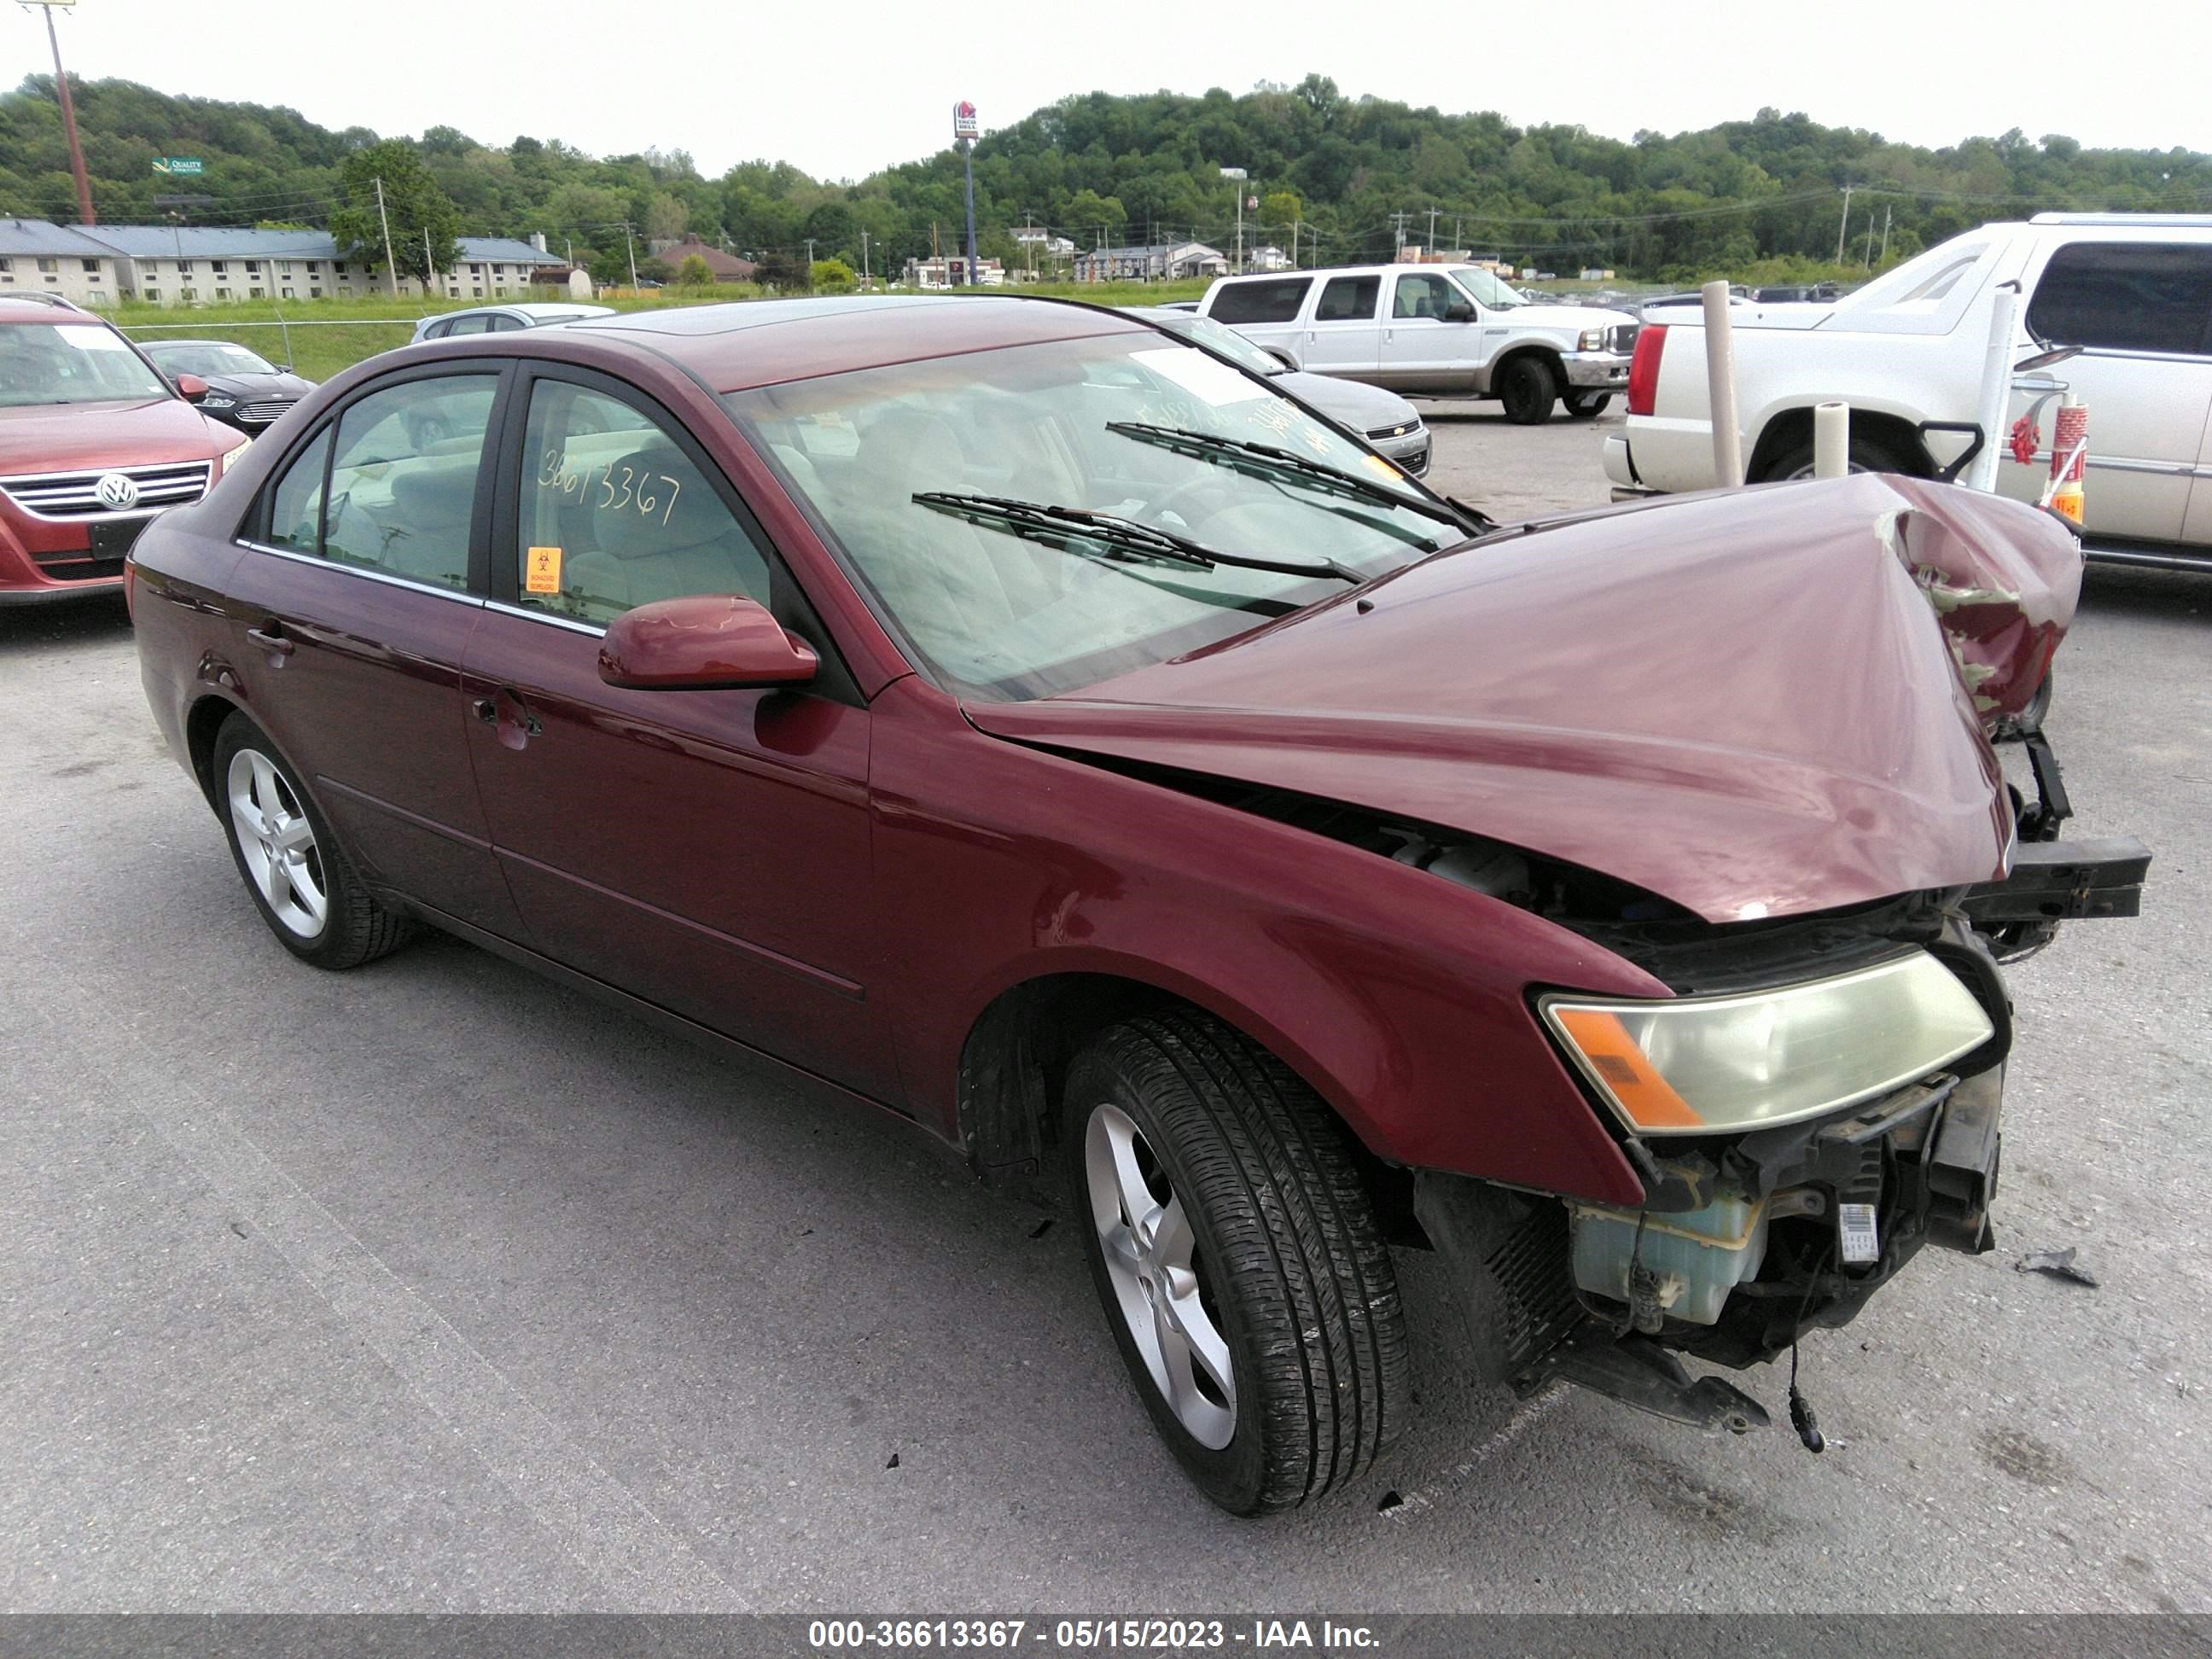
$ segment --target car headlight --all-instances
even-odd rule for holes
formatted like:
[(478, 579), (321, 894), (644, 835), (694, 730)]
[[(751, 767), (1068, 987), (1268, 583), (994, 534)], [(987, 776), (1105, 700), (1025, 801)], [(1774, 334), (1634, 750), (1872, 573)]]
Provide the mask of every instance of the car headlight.
[(204, 409), (227, 409), (235, 406), (238, 400), (234, 397), (218, 392), (210, 392), (203, 397), (200, 406)]
[(216, 476), (219, 477), (224, 475), (230, 466), (240, 459), (252, 445), (253, 440), (249, 438), (218, 456), (216, 463)]
[(1604, 350), (1606, 341), (1606, 331), (1602, 329), (1583, 330), (1579, 336), (1578, 349), (1587, 352)]
[(1597, 1000), (1555, 994), (1540, 1000), (1540, 1013), (1589, 1080), (1636, 1133), (1661, 1136), (1740, 1132), (1805, 1120), (1881, 1095), (1935, 1071), (1987, 1042), (1995, 1028), (1969, 989), (1935, 957), (1919, 950), (1868, 969), (1769, 991), (1660, 1001)]

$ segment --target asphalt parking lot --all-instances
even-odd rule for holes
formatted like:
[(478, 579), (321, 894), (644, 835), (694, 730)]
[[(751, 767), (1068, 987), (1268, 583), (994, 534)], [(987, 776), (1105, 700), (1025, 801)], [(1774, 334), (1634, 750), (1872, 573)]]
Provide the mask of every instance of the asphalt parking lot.
[[(2158, 852), (2142, 919), (2076, 925), (2012, 980), (2020, 1006), (1995, 1254), (1926, 1254), (1850, 1328), (1808, 1340), (1802, 1379), (1832, 1446), (1815, 1459), (1784, 1429), (1711, 1440), (1569, 1391), (1517, 1406), (1455, 1381), (1450, 1328), (1425, 1261), (1405, 1259), (1422, 1362), (1418, 1422), (1358, 1490), (1275, 1522), (1230, 1522), (1185, 1486), (1122, 1376), (1069, 1228), (983, 1191), (904, 1128), (806, 1097), (780, 1078), (697, 1052), (467, 946), (435, 939), (343, 977), (299, 967), (263, 931), (204, 804), (159, 744), (118, 603), (0, 615), (0, 859), (7, 869), (0, 1061), (0, 1608), (1275, 1612), (1356, 1610), (2211, 1610), (2212, 1261), (2202, 1244), (2212, 1181), (2212, 576), (2093, 570), (2051, 722), (2085, 832), (2136, 831)], [(1437, 485), (1506, 515), (1603, 501), (1597, 422), (1516, 428), (1486, 407), (1436, 410)], [(2014, 1270), (2027, 1250), (2071, 1245), (2097, 1287)], [(1735, 1377), (1784, 1420), (1782, 1374)]]

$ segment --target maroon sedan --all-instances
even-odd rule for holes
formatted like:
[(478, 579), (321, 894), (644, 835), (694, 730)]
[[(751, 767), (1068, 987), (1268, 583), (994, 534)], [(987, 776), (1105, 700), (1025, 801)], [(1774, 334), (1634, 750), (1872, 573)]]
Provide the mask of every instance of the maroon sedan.
[(1451, 1268), (1486, 1376), (1528, 1391), (1561, 1376), (1707, 1429), (1765, 1422), (1760, 1405), (1676, 1354), (1745, 1367), (1847, 1319), (1926, 1242), (1985, 1248), (2011, 1014), (1997, 960), (2042, 944), (2066, 916), (2132, 913), (2148, 855), (2134, 843), (2063, 844), (2056, 766), (2032, 733), (2039, 800), (2008, 790), (1985, 731), (2027, 704), (2071, 616), (2080, 559), (2053, 520), (2006, 501), (1880, 476), (1644, 505), (1504, 530), (1429, 492), (1267, 382), (1124, 315), (1052, 301), (988, 299), (776, 302), (669, 311), (385, 354), (310, 395), (202, 503), (162, 517), (132, 556), (140, 659), (157, 720), (218, 815), (252, 901), (283, 946), (315, 966), (356, 967), (428, 923), (694, 1036), (763, 1054), (952, 1141), (987, 1181), (1059, 1193), (1075, 1208), (1107, 1320), (1159, 1432), (1208, 1495), (1239, 1513), (1295, 1505), (1367, 1467), (1410, 1411), (1407, 1335), (1389, 1245), (1435, 1248)]

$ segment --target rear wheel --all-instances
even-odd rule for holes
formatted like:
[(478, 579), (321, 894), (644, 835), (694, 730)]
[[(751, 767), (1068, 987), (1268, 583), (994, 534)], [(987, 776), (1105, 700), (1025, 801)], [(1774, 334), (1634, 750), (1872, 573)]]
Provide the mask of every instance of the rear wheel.
[(1509, 420), (1515, 424), (1532, 425), (1547, 422), (1559, 391), (1550, 367), (1540, 357), (1524, 356), (1510, 360), (1499, 372), (1496, 390)]
[(1591, 419), (1600, 415), (1611, 404), (1612, 394), (1608, 392), (1571, 392), (1564, 395), (1565, 405), (1570, 416), (1578, 419)]
[[(1849, 445), (1847, 469), (1850, 473), (1875, 472), (1913, 474), (1919, 471), (1887, 447), (1875, 440), (1854, 436)], [(1814, 477), (1814, 449), (1809, 439), (1781, 453), (1764, 466), (1753, 482), (1808, 479)]]
[(241, 877), (270, 932), (292, 954), (313, 965), (335, 969), (351, 968), (388, 952), (406, 939), (409, 924), (376, 902), (296, 778), (257, 726), (241, 712), (228, 716), (218, 732), (214, 750), (214, 775), (227, 834)]
[(1363, 1471), (1399, 1429), (1409, 1386), (1407, 1343), (1395, 1271), (1352, 1158), (1348, 1132), (1322, 1103), (1283, 1065), (1227, 1027), (1200, 1015), (1173, 1013), (1144, 1018), (1107, 1030), (1070, 1066), (1063, 1103), (1070, 1178), (1096, 1286), (1132, 1378), (1154, 1423), (1192, 1480), (1218, 1505), (1241, 1516), (1294, 1507)]

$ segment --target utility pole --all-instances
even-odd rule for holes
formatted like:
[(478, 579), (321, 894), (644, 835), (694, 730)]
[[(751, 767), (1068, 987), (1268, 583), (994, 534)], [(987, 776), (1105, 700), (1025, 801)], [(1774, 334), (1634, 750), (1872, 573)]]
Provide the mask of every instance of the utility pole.
[(398, 292), (396, 266), (391, 239), (387, 214), (380, 175), (374, 179), (386, 256), (387, 296), (397, 299)]
[(804, 239), (806, 249), (808, 284), (811, 291), (812, 283), (811, 270), (814, 260), (814, 252), (817, 238), (808, 237)]
[(1394, 263), (1404, 247), (1405, 223), (1413, 215), (1403, 210), (1394, 213), (1391, 216), (1394, 226), (1394, 243), (1390, 258)]
[(1892, 208), (1886, 204), (1884, 211), (1883, 226), (1879, 261), (1886, 264), (1887, 253), (1887, 246), (1891, 228)]
[(626, 240), (631, 289), (635, 292), (639, 287), (635, 253), (634, 228), (630, 222), (623, 222)]
[[(71, 94), (62, 61), (53, 16), (55, 0), (25, 0), (43, 6), (53, 58), (59, 105), (62, 112), (81, 222), (88, 226), (96, 223), (87, 173), (76, 125)], [(74, 0), (63, 0), (63, 3), (71, 3)]]
[(1244, 270), (1243, 222), (1245, 182), (1249, 176), (1248, 170), (1243, 167), (1223, 167), (1218, 169), (1221, 178), (1232, 181), (1236, 192), (1236, 262), (1234, 269), (1241, 275)]
[(861, 287), (864, 292), (869, 288), (869, 234), (864, 227), (861, 231), (863, 258), (863, 268)]
[(426, 226), (424, 232), (426, 262), (425, 274), (422, 285), (423, 295), (428, 297), (434, 268), (434, 261), (430, 232)]
[(1453, 241), (1453, 251), (1456, 252), (1464, 250), (1466, 246), (1462, 234), (1463, 216), (1455, 216), (1455, 234)]
[(1291, 269), (1296, 270), (1299, 268), (1299, 242), (1302, 222), (1301, 219), (1294, 218), (1293, 226), (1293, 247), (1291, 256)]
[(1844, 190), (1843, 217), (1839, 227), (1838, 239), (1835, 263), (1838, 264), (1843, 263), (1844, 256), (1844, 242), (1847, 231), (1850, 201), (1855, 187), (1847, 184)]
[(1435, 252), (1435, 228), (1437, 221), (1440, 215), (1440, 210), (1431, 209), (1426, 211), (1429, 221), (1427, 238), (1427, 251), (1432, 257)]
[(1874, 216), (1870, 207), (1869, 217), (1869, 228), (1866, 237), (1865, 256), (1863, 264), (1863, 268), (1870, 270), (1873, 260), (1873, 246), (1875, 239), (1874, 222)]

